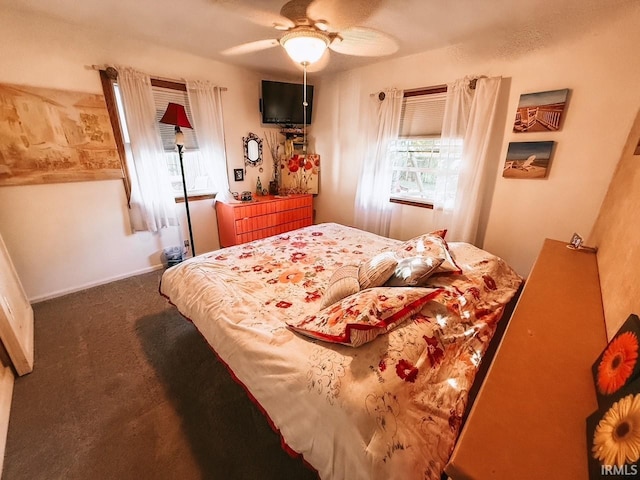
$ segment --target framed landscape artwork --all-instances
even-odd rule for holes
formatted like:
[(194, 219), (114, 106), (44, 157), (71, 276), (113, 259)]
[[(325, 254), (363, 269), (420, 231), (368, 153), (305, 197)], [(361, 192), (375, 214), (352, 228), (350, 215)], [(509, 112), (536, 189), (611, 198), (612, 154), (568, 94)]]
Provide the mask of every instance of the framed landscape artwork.
[(6, 84), (0, 84), (0, 186), (52, 183), (123, 178), (123, 168), (117, 149), (105, 101), (103, 95)]
[(509, 145), (505, 162), (503, 169), (503, 177), (508, 178), (533, 179), (538, 178), (545, 178), (548, 173), (552, 151), (555, 142), (551, 141), (543, 141), (539, 142), (511, 142)]
[(557, 131), (560, 127), (567, 100), (569, 89), (562, 89), (521, 95), (517, 109), (514, 124), (513, 131), (517, 133), (528, 132), (540, 132)]

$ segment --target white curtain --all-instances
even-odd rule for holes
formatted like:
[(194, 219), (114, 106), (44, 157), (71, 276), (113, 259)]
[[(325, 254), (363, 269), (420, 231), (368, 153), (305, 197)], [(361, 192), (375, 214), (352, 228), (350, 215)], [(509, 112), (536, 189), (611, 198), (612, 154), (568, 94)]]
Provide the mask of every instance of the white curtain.
[(187, 81), (187, 90), (195, 129), (199, 147), (199, 153), (203, 158), (203, 164), (212, 183), (213, 188), (220, 198), (224, 197), (229, 191), (222, 107), (221, 89), (207, 81)]
[(366, 135), (368, 147), (364, 159), (356, 194), (355, 211), (355, 223), (357, 227), (383, 236), (388, 236), (390, 227), (391, 213), (391, 205), (389, 201), (393, 170), (391, 161), (389, 157), (389, 144), (398, 137), (403, 97), (403, 90), (389, 89), (384, 91), (384, 99), (380, 100), (378, 95), (372, 96), (370, 101), (371, 107), (368, 117), (367, 135)]
[(448, 228), (447, 239), (477, 244), (479, 221), (486, 185), (487, 152), (495, 115), (501, 77), (478, 78), (473, 89), (470, 76), (448, 84), (447, 98), (443, 123), (441, 153), (445, 166), (446, 173), (438, 180), (434, 205), (434, 217), (437, 228)]
[(155, 105), (149, 76), (128, 67), (118, 67), (118, 84), (120, 89), (130, 140), (130, 154), (127, 159), (131, 178), (131, 223), (134, 231), (146, 231), (157, 232), (160, 228), (179, 224), (175, 206), (175, 201), (166, 165), (165, 155), (156, 118)]

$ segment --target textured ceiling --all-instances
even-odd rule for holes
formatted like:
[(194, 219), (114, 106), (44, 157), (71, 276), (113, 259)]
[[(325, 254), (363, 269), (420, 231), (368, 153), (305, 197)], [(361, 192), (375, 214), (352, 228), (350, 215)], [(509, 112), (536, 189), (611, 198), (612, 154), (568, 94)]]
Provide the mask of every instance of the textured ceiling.
[[(639, 0), (530, 0), (523, 2), (503, 0), (313, 0), (307, 13), (315, 19), (327, 20), (334, 29), (356, 25), (383, 32), (397, 42), (397, 52), (385, 57), (360, 57), (331, 52), (321, 73), (325, 74), (357, 67), (392, 57), (402, 56), (451, 45), (458, 45), (478, 55), (507, 58), (586, 34), (596, 25), (639, 8)], [(57, 18), (73, 24), (89, 26), (94, 30), (142, 39), (209, 58), (275, 74), (288, 74), (298, 71), (280, 46), (256, 52), (237, 55), (222, 55), (224, 50), (251, 42), (278, 38), (283, 34), (273, 28), (273, 24), (287, 22), (279, 13), (284, 1), (277, 0), (83, 0), (0, 0), (4, 7)]]

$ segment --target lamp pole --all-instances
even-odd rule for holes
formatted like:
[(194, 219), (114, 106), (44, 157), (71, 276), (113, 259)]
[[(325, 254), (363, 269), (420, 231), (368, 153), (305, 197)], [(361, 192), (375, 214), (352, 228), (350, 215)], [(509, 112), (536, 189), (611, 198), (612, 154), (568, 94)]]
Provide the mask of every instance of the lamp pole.
[(195, 250), (192, 229), (189, 206), (187, 189), (183, 163), (183, 150), (184, 146), (182, 133), (179, 126), (175, 126), (176, 134), (176, 142), (178, 150), (182, 181), (185, 206), (189, 232), (190, 244), (191, 252), (193, 258), (196, 255)]
[(195, 251), (190, 213), (188, 201), (188, 195), (184, 170), (183, 158), (184, 142), (184, 135), (180, 127), (192, 128), (183, 105), (169, 102), (163, 117), (158, 121), (161, 123), (174, 126), (175, 132), (175, 142), (178, 149), (181, 175), (183, 187), (184, 200), (189, 231), (190, 245), (192, 257), (196, 255)]

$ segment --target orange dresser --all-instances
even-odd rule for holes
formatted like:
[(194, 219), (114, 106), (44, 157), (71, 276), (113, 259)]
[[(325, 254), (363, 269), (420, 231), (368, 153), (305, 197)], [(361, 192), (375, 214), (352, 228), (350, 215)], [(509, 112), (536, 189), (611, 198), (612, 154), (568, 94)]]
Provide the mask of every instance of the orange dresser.
[(311, 225), (313, 220), (313, 196), (309, 193), (284, 197), (266, 196), (257, 197), (253, 202), (230, 204), (216, 201), (216, 209), (219, 237), (221, 247), (227, 247), (267, 237)]

